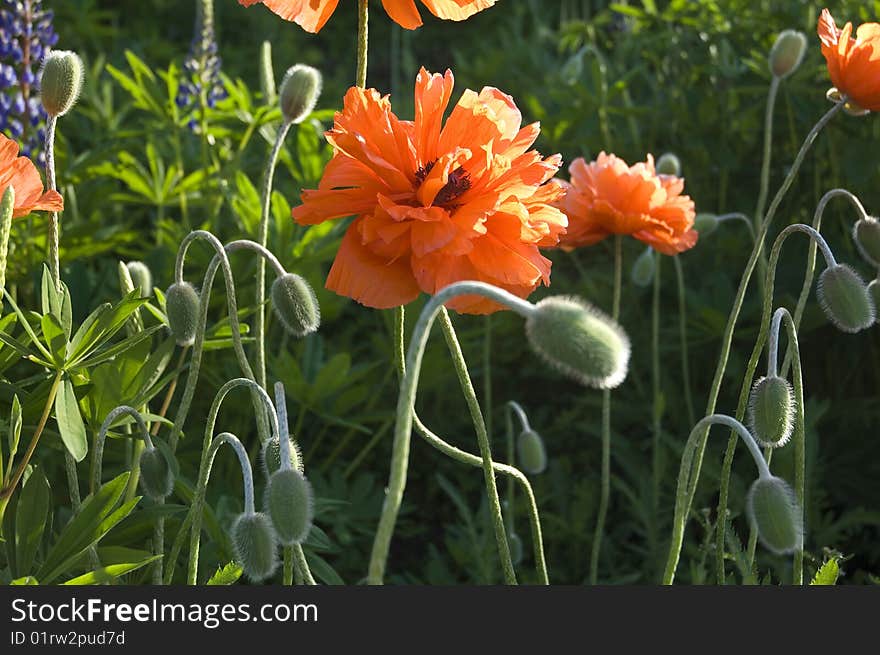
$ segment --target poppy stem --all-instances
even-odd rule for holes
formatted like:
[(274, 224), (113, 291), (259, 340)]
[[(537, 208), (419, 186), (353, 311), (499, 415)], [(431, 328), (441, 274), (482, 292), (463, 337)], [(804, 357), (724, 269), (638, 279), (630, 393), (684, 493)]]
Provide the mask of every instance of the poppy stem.
[[(763, 150), (759, 194), (753, 221), (754, 225), (753, 234), (759, 232), (762, 226), (763, 216), (769, 190), (769, 180), (772, 151), (773, 118), (775, 105), (781, 78), (774, 74), (769, 88), (765, 113)], [(766, 254), (763, 250), (759, 255), (758, 266), (759, 281), (762, 282), (766, 274), (767, 261)]]
[[(829, 111), (825, 113), (809, 132), (783, 182), (772, 201), (764, 220), (743, 274), (731, 309), (722, 339), (721, 348), (707, 402), (706, 414), (713, 414), (716, 405), (730, 352), (734, 330), (745, 299), (745, 295), (768, 231), (777, 210), (798, 172), (810, 148), (821, 131), (828, 123), (843, 107), (843, 101), (839, 101)], [(694, 455), (693, 479), (698, 482), (708, 437), (708, 428), (702, 431)], [(680, 553), (681, 543), (674, 540), (667, 561), (667, 572), (673, 561), (677, 563)], [(689, 512), (697, 485), (693, 483), (687, 506)]]
[(653, 558), (654, 549), (657, 542), (659, 509), (661, 456), (661, 423), (663, 411), (661, 397), (660, 350), (660, 305), (661, 271), (662, 257), (657, 256), (656, 260), (653, 283), (651, 322), (651, 376), (653, 401), (652, 408), (652, 510), (649, 527), (650, 549)]
[[(265, 287), (266, 271), (266, 259), (261, 257), (258, 262), (256, 285), (256, 301), (257, 309), (254, 321), (256, 348), (255, 358), (256, 380), (263, 388), (267, 390), (266, 371), (266, 353), (265, 348), (266, 324), (265, 307), (266, 291)], [(275, 168), (286, 136), (292, 124), (286, 119), (278, 129), (275, 141), (266, 165), (261, 192), (261, 217), (258, 236), (259, 244), (265, 248), (268, 240), (270, 206)]]
[[(589, 578), (592, 585), (597, 584), (599, 556), (604, 535), (605, 523), (610, 496), (610, 488), (611, 410), (611, 389), (604, 389), (602, 399), (602, 442), (600, 499), (591, 553)], [(612, 320), (618, 321), (620, 310), (620, 301), (622, 282), (622, 238), (619, 234), (614, 239), (614, 274), (612, 308)]]
[(356, 86), (362, 88), (366, 87), (368, 52), (368, 30), (369, 8), (369, 0), (359, 0), (358, 15), (358, 32)]
[(672, 257), (676, 273), (679, 310), (679, 325), (682, 377), (685, 394), (685, 400), (689, 426), (695, 423), (695, 415), (690, 378), (687, 327), (686, 291), (684, 281), (683, 267), (679, 254)]
[[(56, 289), (60, 291), (61, 287), (60, 280), (59, 239), (59, 217), (58, 212), (49, 212), (48, 235), (49, 267)], [(48, 190), (57, 191), (57, 185), (54, 150), (57, 121), (57, 116), (48, 116), (46, 123), (46, 145), (45, 149), (47, 186)]]

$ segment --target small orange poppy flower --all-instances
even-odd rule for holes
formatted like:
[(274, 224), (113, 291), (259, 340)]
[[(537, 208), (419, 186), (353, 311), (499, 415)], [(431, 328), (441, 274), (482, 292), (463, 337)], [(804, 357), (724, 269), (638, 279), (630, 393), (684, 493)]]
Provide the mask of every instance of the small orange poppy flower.
[[(238, 0), (245, 8), (260, 2), (285, 20), (294, 21), (307, 31), (313, 33), (319, 32), (337, 7), (339, 0)], [(420, 0), (437, 18), (458, 21), (465, 20), (474, 14), (495, 4), (496, 0)], [(382, 5), (391, 18), (404, 28), (415, 29), (423, 24), (414, 0), (382, 0)]]
[(582, 158), (576, 158), (569, 167), (571, 183), (562, 182), (568, 191), (558, 206), (568, 215), (569, 223), (567, 232), (560, 240), (560, 247), (567, 250), (594, 244), (613, 234), (629, 235), (651, 246), (660, 253), (672, 255), (694, 247), (698, 234), (693, 228), (695, 214), (693, 201), (687, 195), (682, 195), (684, 180), (675, 176), (656, 174), (653, 157), (649, 154), (646, 162), (641, 162), (629, 167), (622, 159), (602, 151), (595, 162), (588, 163)]
[[(453, 73), (430, 74), (422, 68), (415, 81), (415, 121), (402, 121), (393, 113), (388, 96), (382, 97), (375, 89), (350, 88), (345, 97), (343, 110), (335, 115), (334, 127), (325, 134), (336, 150), (317, 189), (302, 191), (303, 204), (292, 211), (299, 224), (314, 224), (351, 215), (358, 216), (347, 230), (326, 281), (327, 288), (373, 308), (389, 308), (412, 302), (422, 291), (431, 294), (456, 281), (477, 280), (499, 286), (524, 299), (541, 283), (549, 284), (551, 262), (540, 254), (539, 247), (555, 246), (567, 223), (563, 212), (551, 205), (565, 193), (560, 185), (549, 181), (562, 163), (559, 154), (546, 158), (530, 148), (541, 131), (537, 123), (521, 127), (522, 117), (512, 98), (494, 87), (486, 87), (479, 93), (466, 89), (443, 126), (443, 115), (452, 95)], [(461, 313), (491, 313), (503, 307), (479, 296), (462, 296), (447, 304)]]
[(19, 146), (17, 142), (0, 133), (0, 198), (9, 185), (13, 186), (15, 193), (13, 218), (24, 216), (36, 210), (59, 212), (63, 210), (63, 199), (57, 191), (52, 190), (44, 191), (43, 183), (36, 167), (30, 159), (18, 156)]
[(821, 41), (821, 50), (826, 60), (830, 77), (834, 86), (862, 109), (870, 111), (880, 111), (880, 23), (865, 23), (859, 26), (856, 32), (856, 38), (852, 38), (852, 23), (848, 22), (842, 30), (838, 29), (828, 9), (823, 9), (818, 22), (817, 32)]

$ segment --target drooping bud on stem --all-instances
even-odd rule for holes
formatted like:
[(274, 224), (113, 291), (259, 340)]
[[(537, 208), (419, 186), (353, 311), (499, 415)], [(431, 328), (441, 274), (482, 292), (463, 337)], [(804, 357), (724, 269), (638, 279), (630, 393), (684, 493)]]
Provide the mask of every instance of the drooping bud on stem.
[(853, 233), (853, 238), (860, 253), (865, 260), (875, 268), (880, 269), (880, 221), (874, 217), (867, 217), (857, 221), (854, 226)]
[(757, 441), (763, 446), (775, 448), (785, 445), (791, 437), (794, 428), (795, 400), (792, 386), (785, 378), (774, 375), (760, 378), (753, 386), (749, 396), (748, 415), (749, 426)]
[(768, 60), (770, 72), (776, 77), (783, 79), (795, 72), (802, 62), (805, 52), (807, 43), (806, 36), (800, 31), (788, 29), (780, 33), (771, 49)]
[(146, 495), (155, 500), (165, 499), (173, 491), (174, 483), (174, 463), (168, 459), (173, 456), (168, 449), (155, 447), (152, 443), (148, 443), (147, 447), (142, 451), (140, 459), (141, 485)]
[(547, 463), (547, 458), (544, 443), (539, 434), (533, 430), (529, 429), (521, 432), (517, 439), (517, 451), (519, 463), (522, 469), (528, 473), (535, 475), (542, 473), (546, 469)]
[(166, 305), (166, 312), (170, 328), (179, 346), (189, 346), (194, 344), (200, 309), (200, 298), (193, 286), (187, 282), (174, 282), (165, 293)]
[(780, 554), (792, 553), (802, 547), (803, 539), (803, 524), (802, 513), (793, 491), (785, 481), (775, 476), (760, 476), (752, 485), (747, 496), (747, 514), (762, 544), (773, 553)]
[(706, 236), (712, 232), (717, 228), (719, 223), (717, 215), (710, 213), (699, 213), (695, 216), (693, 228), (703, 237)]
[(288, 69), (281, 84), (279, 94), (281, 109), (285, 122), (295, 124), (303, 122), (313, 110), (321, 93), (322, 81), (321, 73), (316, 69), (310, 66), (302, 64), (297, 64)]
[(278, 563), (277, 552), (277, 539), (270, 519), (262, 512), (245, 512), (238, 516), (233, 525), (231, 532), (232, 543), (236, 561), (241, 565), (246, 575), (255, 582), (261, 581), (269, 577), (275, 572)]
[(311, 285), (301, 276), (291, 273), (286, 273), (277, 277), (273, 283), (271, 289), (272, 304), (279, 319), (288, 332), (297, 337), (302, 337), (317, 330), (320, 325), (320, 307)]
[(280, 542), (285, 545), (290, 545), (303, 542), (307, 537), (312, 525), (314, 503), (312, 487), (306, 478), (296, 469), (279, 469), (269, 479), (265, 493), (265, 509), (271, 521)]
[(872, 297), (868, 292), (867, 286), (855, 270), (844, 264), (835, 264), (827, 267), (819, 277), (817, 291), (818, 300), (828, 319), (841, 331), (855, 333), (872, 325), (876, 317), (876, 308)]
[(665, 153), (659, 157), (656, 163), (655, 168), (657, 174), (680, 177), (682, 169), (680, 160), (674, 153)]
[(656, 270), (656, 255), (653, 249), (649, 246), (636, 259), (633, 264), (631, 271), (631, 279), (636, 286), (642, 287), (646, 287), (652, 283)]
[(584, 385), (608, 390), (617, 386), (626, 378), (630, 353), (630, 341), (621, 327), (608, 316), (582, 299), (571, 297), (551, 296), (538, 302), (526, 320), (526, 333), (531, 346), (547, 363)]
[(79, 96), (82, 88), (84, 76), (84, 68), (81, 58), (73, 51), (52, 50), (44, 60), (40, 76), (40, 91), (42, 103), (47, 113), (51, 117), (63, 116), (72, 108)]

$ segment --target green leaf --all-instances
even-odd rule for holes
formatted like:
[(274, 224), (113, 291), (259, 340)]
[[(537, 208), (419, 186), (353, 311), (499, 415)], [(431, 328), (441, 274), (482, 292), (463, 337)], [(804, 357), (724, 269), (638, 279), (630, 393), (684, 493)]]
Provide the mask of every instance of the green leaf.
[(207, 582), (206, 584), (212, 586), (231, 585), (238, 581), (242, 574), (243, 570), (241, 566), (234, 562), (230, 562), (216, 571)]
[(339, 575), (327, 561), (317, 554), (312, 553), (308, 553), (307, 556), (309, 567), (316, 578), (325, 584), (332, 585), (344, 585), (345, 583)]
[(30, 575), (25, 577), (19, 578), (11, 581), (10, 584), (12, 586), (38, 586), (39, 584), (38, 579)]
[(810, 583), (810, 585), (835, 585), (839, 576), (839, 567), (837, 559), (832, 557), (821, 566)]
[(85, 457), (88, 450), (88, 444), (85, 426), (80, 411), (73, 384), (69, 378), (65, 377), (62, 381), (55, 400), (55, 411), (60, 435), (67, 449), (77, 462), (82, 461)]
[(15, 532), (16, 566), (18, 574), (24, 574), (29, 572), (33, 564), (48, 518), (50, 498), (50, 489), (49, 484), (41, 469), (37, 469), (28, 478), (21, 492), (18, 502), (16, 511)]
[(146, 299), (141, 298), (139, 290), (135, 290), (128, 294), (119, 302), (111, 307), (103, 306), (93, 314), (100, 312), (96, 319), (78, 341), (79, 331), (74, 337), (71, 343), (68, 365), (72, 367), (77, 365), (110, 339), (122, 328), (130, 316), (140, 307), (147, 302)]
[(26, 316), (14, 301), (7, 291), (4, 288), (3, 293), (15, 313), (16, 313), (23, 328), (30, 338), (33, 343), (47, 360), (51, 360), (51, 355), (39, 341), (36, 334)]
[(47, 585), (67, 571), (88, 548), (95, 544), (117, 524), (129, 514), (141, 499), (137, 496), (114, 512), (113, 509), (121, 498), (130, 475), (126, 471), (102, 486), (98, 491), (83, 502), (79, 512), (65, 527), (37, 574), (37, 578)]
[(63, 585), (93, 585), (111, 583), (121, 576), (141, 568), (161, 558), (163, 555), (155, 555), (136, 562), (125, 563), (108, 565), (76, 577), (63, 583)]
[(66, 357), (67, 339), (59, 319), (53, 313), (46, 313), (41, 318), (41, 325), (44, 341), (49, 347), (53, 362), (58, 368), (62, 368)]
[(87, 358), (80, 360), (77, 364), (77, 368), (89, 368), (110, 360), (123, 353), (139, 343), (151, 337), (157, 331), (164, 328), (164, 325), (155, 325), (125, 339), (108, 348), (99, 351)]
[(21, 355), (25, 357), (30, 357), (33, 353), (26, 346), (7, 333), (0, 330), (0, 341), (8, 345), (15, 350)]

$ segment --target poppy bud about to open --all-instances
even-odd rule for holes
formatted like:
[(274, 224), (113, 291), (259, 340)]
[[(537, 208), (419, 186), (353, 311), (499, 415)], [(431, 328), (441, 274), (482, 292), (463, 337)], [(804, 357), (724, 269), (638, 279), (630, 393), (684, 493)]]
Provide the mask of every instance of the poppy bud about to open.
[(321, 93), (322, 81), (321, 73), (316, 69), (308, 65), (298, 64), (288, 69), (280, 86), (279, 97), (283, 117), (286, 122), (295, 124), (303, 122), (313, 110)]
[(296, 469), (277, 470), (270, 478), (265, 491), (265, 510), (270, 518), (279, 541), (285, 546), (304, 542), (312, 526), (314, 499), (311, 483)]
[(706, 236), (712, 232), (717, 228), (719, 223), (717, 215), (710, 213), (699, 213), (695, 216), (693, 228), (703, 237)]
[(792, 488), (781, 478), (771, 476), (757, 479), (750, 488), (747, 499), (747, 512), (751, 523), (756, 530), (761, 543), (774, 554), (789, 554), (802, 547), (803, 533), (803, 523), (801, 511)]
[[(269, 477), (281, 468), (280, 440), (276, 435), (264, 441), (262, 449), (262, 461), (265, 473)], [(289, 439), (291, 467), (302, 473), (303, 469), (301, 454), (297, 445), (293, 439)]]
[(790, 75), (797, 70), (803, 60), (807, 43), (806, 37), (802, 32), (788, 29), (780, 33), (771, 49), (768, 60), (770, 72), (775, 76), (782, 79)]
[(856, 222), (853, 231), (853, 237), (856, 245), (860, 253), (865, 260), (874, 267), (880, 269), (880, 221), (874, 217), (867, 217)]
[(44, 59), (40, 77), (40, 94), (42, 103), (48, 115), (52, 117), (62, 116), (70, 110), (77, 100), (82, 88), (84, 76), (84, 69), (82, 61), (76, 53), (71, 51), (53, 50)]
[(653, 280), (656, 270), (656, 255), (652, 247), (648, 247), (636, 258), (631, 270), (631, 277), (632, 281), (636, 286), (643, 287), (649, 286)]
[(179, 346), (189, 346), (194, 343), (200, 308), (200, 298), (193, 286), (189, 282), (172, 283), (166, 292), (166, 312), (170, 328)]
[[(871, 297), (874, 304), (875, 308), (880, 306), (880, 279), (873, 279), (868, 285), (868, 292)], [(875, 319), (875, 321), (880, 321), (880, 314)]]
[(850, 267), (844, 264), (836, 264), (825, 269), (819, 278), (817, 292), (818, 300), (827, 317), (841, 331), (854, 333), (873, 325), (876, 315), (876, 309), (872, 298), (862, 278)]
[(520, 433), (517, 440), (517, 444), (518, 460), (521, 468), (526, 472), (535, 475), (542, 473), (546, 469), (547, 463), (547, 457), (544, 442), (538, 433), (533, 430), (529, 429)]
[(655, 168), (657, 174), (679, 177), (681, 176), (681, 163), (678, 157), (672, 153), (665, 153), (660, 156), (656, 163)]
[(320, 325), (320, 307), (311, 285), (301, 276), (291, 273), (285, 273), (274, 280), (271, 289), (272, 303), (277, 316), (288, 332), (297, 337), (302, 337), (317, 330)]
[(624, 380), (627, 374), (630, 354), (630, 341), (621, 327), (609, 317), (585, 301), (573, 297), (551, 296), (537, 303), (532, 314), (526, 319), (526, 334), (533, 349), (548, 363), (566, 375), (587, 386), (604, 389), (614, 388)]
[(749, 396), (748, 415), (749, 424), (753, 435), (762, 446), (775, 448), (783, 446), (791, 437), (794, 426), (795, 402), (794, 394), (791, 384), (784, 378), (777, 376), (761, 377), (753, 386)]
[(278, 563), (277, 554), (277, 539), (269, 517), (259, 511), (251, 514), (245, 513), (239, 515), (233, 524), (231, 532), (232, 543), (236, 561), (241, 565), (244, 572), (250, 579), (256, 582), (269, 578), (275, 571)]

